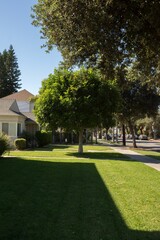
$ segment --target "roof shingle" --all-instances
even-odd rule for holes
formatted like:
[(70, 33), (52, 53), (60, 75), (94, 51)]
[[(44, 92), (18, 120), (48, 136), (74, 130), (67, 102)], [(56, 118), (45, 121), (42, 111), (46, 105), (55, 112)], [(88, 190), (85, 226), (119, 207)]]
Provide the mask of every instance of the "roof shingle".
[(0, 99), (0, 115), (18, 115), (20, 114), (18, 106), (16, 101), (15, 100), (5, 99)]
[(16, 101), (30, 101), (30, 99), (34, 97), (34, 95), (26, 90), (25, 88), (24, 90), (22, 90), (18, 92), (12, 94), (2, 98), (0, 99), (18, 100)]

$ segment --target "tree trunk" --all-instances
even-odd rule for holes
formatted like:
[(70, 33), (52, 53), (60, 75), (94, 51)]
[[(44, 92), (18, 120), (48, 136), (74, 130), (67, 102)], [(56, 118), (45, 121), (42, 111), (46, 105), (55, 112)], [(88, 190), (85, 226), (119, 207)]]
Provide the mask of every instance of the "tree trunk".
[(98, 143), (97, 138), (97, 128), (95, 132), (96, 132), (96, 137), (95, 135), (96, 139), (95, 138), (96, 142), (95, 141), (96, 145)]
[(60, 127), (59, 137), (60, 135), (60, 144), (62, 144), (62, 131)]
[(126, 142), (125, 129), (125, 125), (123, 123), (122, 128), (122, 132), (123, 142), (123, 146), (126, 146)]
[(132, 124), (130, 120), (129, 122), (128, 122), (131, 134), (132, 135), (133, 145), (134, 148), (137, 148), (136, 142), (134, 129)]
[(55, 130), (52, 130), (52, 143), (55, 144)]
[(114, 142), (114, 128), (112, 128), (112, 142)]
[(143, 132), (143, 127), (140, 127), (140, 133), (142, 136)]
[(102, 129), (100, 127), (99, 134), (99, 139), (102, 139)]
[(78, 153), (83, 153), (83, 130), (82, 128), (79, 132), (79, 144)]
[(73, 145), (74, 143), (74, 139), (73, 130), (71, 133), (71, 141)]
[(157, 131), (158, 130), (154, 129), (153, 136), (154, 140), (158, 139), (157, 138)]
[(108, 140), (107, 136), (108, 134), (108, 128), (106, 128), (106, 140)]
[(155, 141), (157, 138), (157, 130), (155, 126), (155, 122), (153, 122), (152, 127), (153, 137)]
[(118, 127), (116, 125), (116, 141), (118, 144)]
[(94, 132), (92, 130), (91, 135), (91, 144), (93, 144), (93, 136)]
[(88, 142), (88, 129), (86, 129), (86, 145)]

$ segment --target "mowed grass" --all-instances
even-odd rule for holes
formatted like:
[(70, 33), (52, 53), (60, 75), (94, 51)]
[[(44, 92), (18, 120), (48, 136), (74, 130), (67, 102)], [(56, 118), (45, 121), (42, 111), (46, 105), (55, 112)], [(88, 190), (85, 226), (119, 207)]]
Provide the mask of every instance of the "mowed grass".
[[(36, 151), (11, 152), (9, 157), (5, 157), (0, 160), (0, 239), (5, 240), (75, 240), (160, 240), (160, 206), (159, 202), (160, 196), (160, 173), (155, 170), (135, 161), (132, 161), (120, 154), (113, 152), (108, 148), (101, 146), (85, 146), (85, 153), (82, 155), (76, 154), (77, 146), (56, 146), (55, 148), (43, 149)], [(16, 153), (23, 156), (11, 157)], [(41, 152), (42, 156), (36, 154)]]
[(81, 158), (89, 158), (106, 159), (107, 157), (112, 158), (123, 158), (125, 157), (118, 153), (112, 154), (113, 151), (109, 148), (105, 146), (89, 145), (84, 145), (84, 152), (82, 155), (77, 153), (78, 149), (78, 146), (76, 145), (49, 145), (49, 147), (39, 148), (27, 151), (11, 151), (8, 153), (6, 153), (6, 156), (23, 157), (35, 158), (40, 157), (45, 159), (42, 160), (48, 160), (48, 158), (54, 159), (53, 158), (60, 160), (63, 158), (64, 159), (74, 159), (78, 157)]
[(158, 160), (160, 160), (160, 152), (157, 151), (145, 150), (136, 149), (135, 151), (149, 157), (154, 158)]

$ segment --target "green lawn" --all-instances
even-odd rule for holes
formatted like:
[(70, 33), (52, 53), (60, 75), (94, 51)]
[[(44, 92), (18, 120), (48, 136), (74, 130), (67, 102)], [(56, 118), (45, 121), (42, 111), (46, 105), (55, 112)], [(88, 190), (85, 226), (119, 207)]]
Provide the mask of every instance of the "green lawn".
[(102, 146), (85, 146), (85, 154), (79, 156), (76, 152), (78, 146), (56, 146), (55, 148), (43, 149), (36, 151), (11, 152), (9, 157), (7, 156), (0, 160), (0, 239), (5, 240), (148, 240), (160, 240), (160, 206), (159, 202), (160, 196), (160, 173), (155, 170), (135, 161), (130, 160), (122, 155), (111, 151), (110, 149)]
[(34, 149), (31, 151), (11, 151), (8, 153), (6, 153), (6, 156), (23, 157), (31, 159), (38, 158), (40, 157), (44, 159), (42, 160), (45, 161), (51, 158), (52, 159), (56, 159), (59, 161), (66, 159), (77, 159), (77, 157), (82, 158), (105, 159), (109, 157), (110, 158), (116, 158), (121, 159), (119, 158), (124, 158), (124, 156), (118, 153), (112, 154), (113, 150), (105, 146), (87, 145), (84, 146), (84, 154), (82, 155), (77, 153), (78, 147), (77, 145), (56, 145), (54, 146), (50, 145), (49, 147), (45, 148), (38, 149)]
[(160, 152), (153, 151), (149, 150), (144, 150), (136, 149), (135, 151), (140, 153), (146, 156), (157, 159), (158, 160), (160, 160)]

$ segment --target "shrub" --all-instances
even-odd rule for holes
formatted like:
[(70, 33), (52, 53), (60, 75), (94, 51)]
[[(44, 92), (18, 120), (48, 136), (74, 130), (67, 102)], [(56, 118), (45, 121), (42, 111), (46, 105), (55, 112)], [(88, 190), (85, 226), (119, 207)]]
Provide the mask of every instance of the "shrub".
[(19, 139), (15, 139), (14, 144), (16, 148), (16, 149), (21, 150), (25, 149), (26, 147), (26, 139), (22, 138), (17, 138)]
[(10, 150), (11, 147), (10, 142), (10, 138), (6, 135), (2, 133), (0, 133), (0, 156), (2, 156), (5, 152)]
[(52, 142), (52, 133), (51, 132), (41, 131), (37, 131), (36, 134), (36, 139), (38, 143), (38, 146), (41, 147), (42, 147)]
[(37, 145), (35, 137), (35, 135), (30, 133), (26, 131), (23, 131), (20, 136), (20, 138), (22, 138), (26, 139), (26, 145), (27, 149), (29, 147), (36, 147)]

